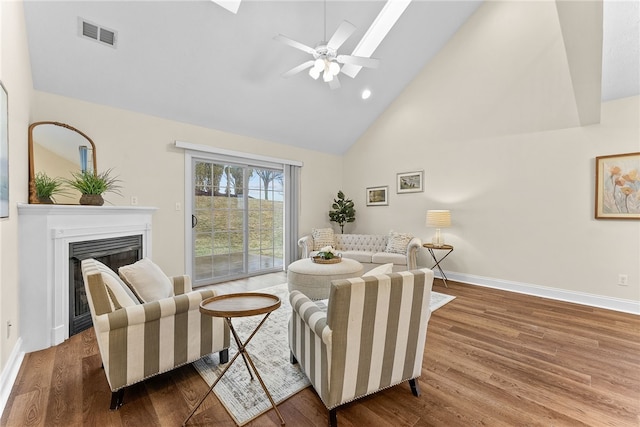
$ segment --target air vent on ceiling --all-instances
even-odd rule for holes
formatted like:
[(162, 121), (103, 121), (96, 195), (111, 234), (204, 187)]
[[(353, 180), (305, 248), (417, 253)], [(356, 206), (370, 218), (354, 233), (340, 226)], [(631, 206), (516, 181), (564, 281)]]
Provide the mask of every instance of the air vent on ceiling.
[(103, 27), (79, 17), (78, 20), (78, 26), (79, 34), (81, 37), (90, 39), (99, 43), (108, 45), (115, 48), (117, 40), (117, 33), (113, 30)]

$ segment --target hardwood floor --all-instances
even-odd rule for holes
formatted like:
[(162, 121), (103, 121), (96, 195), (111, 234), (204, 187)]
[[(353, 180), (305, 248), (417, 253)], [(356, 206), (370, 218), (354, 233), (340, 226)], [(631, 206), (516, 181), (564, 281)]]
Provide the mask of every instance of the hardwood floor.
[[(455, 300), (433, 313), (429, 324), (422, 375), (420, 379), (421, 397), (413, 397), (407, 384), (396, 386), (347, 405), (338, 411), (338, 422), (342, 427), (367, 425), (384, 426), (636, 426), (640, 425), (640, 317), (616, 312), (451, 282), (446, 290), (437, 279), (433, 290), (457, 296)], [(58, 346), (26, 355), (1, 420), (3, 426), (179, 426), (208, 386), (190, 365), (150, 379), (126, 389), (124, 406), (118, 411), (108, 410), (111, 394), (104, 375), (92, 328)], [(323, 426), (327, 424), (327, 411), (310, 386), (278, 406), (289, 426)], [(210, 395), (188, 425), (197, 426), (231, 426), (235, 425), (215, 396)], [(284, 273), (213, 286), (224, 292), (251, 290), (286, 282)], [(279, 426), (277, 416), (271, 411), (251, 422), (249, 426)]]

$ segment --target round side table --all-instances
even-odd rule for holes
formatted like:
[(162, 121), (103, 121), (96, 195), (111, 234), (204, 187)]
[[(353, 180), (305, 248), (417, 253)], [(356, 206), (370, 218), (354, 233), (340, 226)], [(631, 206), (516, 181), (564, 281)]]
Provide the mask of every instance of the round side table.
[[(182, 425), (186, 424), (212, 390), (239, 356), (242, 355), (250, 377), (253, 379), (252, 370), (259, 381), (273, 408), (281, 421), (281, 425), (285, 425), (284, 420), (277, 407), (271, 395), (256, 368), (254, 363), (246, 349), (247, 345), (267, 319), (270, 313), (281, 306), (281, 300), (277, 296), (264, 293), (236, 293), (216, 296), (205, 299), (200, 304), (199, 310), (203, 314), (215, 317), (223, 317), (228, 325), (238, 347), (238, 351), (233, 357), (221, 373), (191, 412)], [(243, 343), (234, 328), (231, 319), (235, 317), (245, 317), (264, 314), (264, 317), (247, 339)]]

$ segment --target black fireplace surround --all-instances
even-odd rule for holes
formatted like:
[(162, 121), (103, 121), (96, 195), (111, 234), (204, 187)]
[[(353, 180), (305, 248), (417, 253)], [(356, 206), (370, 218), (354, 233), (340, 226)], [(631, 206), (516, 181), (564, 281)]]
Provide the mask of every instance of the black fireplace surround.
[(142, 258), (142, 234), (112, 238), (77, 242), (69, 243), (69, 336), (74, 335), (92, 326), (92, 322), (81, 270), (81, 261), (92, 257), (104, 264), (117, 273), (119, 267), (135, 263)]

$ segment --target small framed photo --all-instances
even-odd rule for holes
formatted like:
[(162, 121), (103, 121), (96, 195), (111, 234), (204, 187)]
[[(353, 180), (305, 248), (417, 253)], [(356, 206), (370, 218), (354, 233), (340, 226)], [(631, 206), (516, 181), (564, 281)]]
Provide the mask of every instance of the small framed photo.
[(406, 172), (397, 174), (397, 194), (404, 193), (422, 192), (424, 191), (423, 182), (424, 175), (424, 171), (417, 171), (413, 172)]
[(640, 219), (640, 152), (623, 154), (609, 155), (596, 157), (595, 211), (595, 219)]
[(384, 206), (388, 205), (388, 186), (382, 186), (378, 187), (368, 187), (366, 190), (366, 206)]

